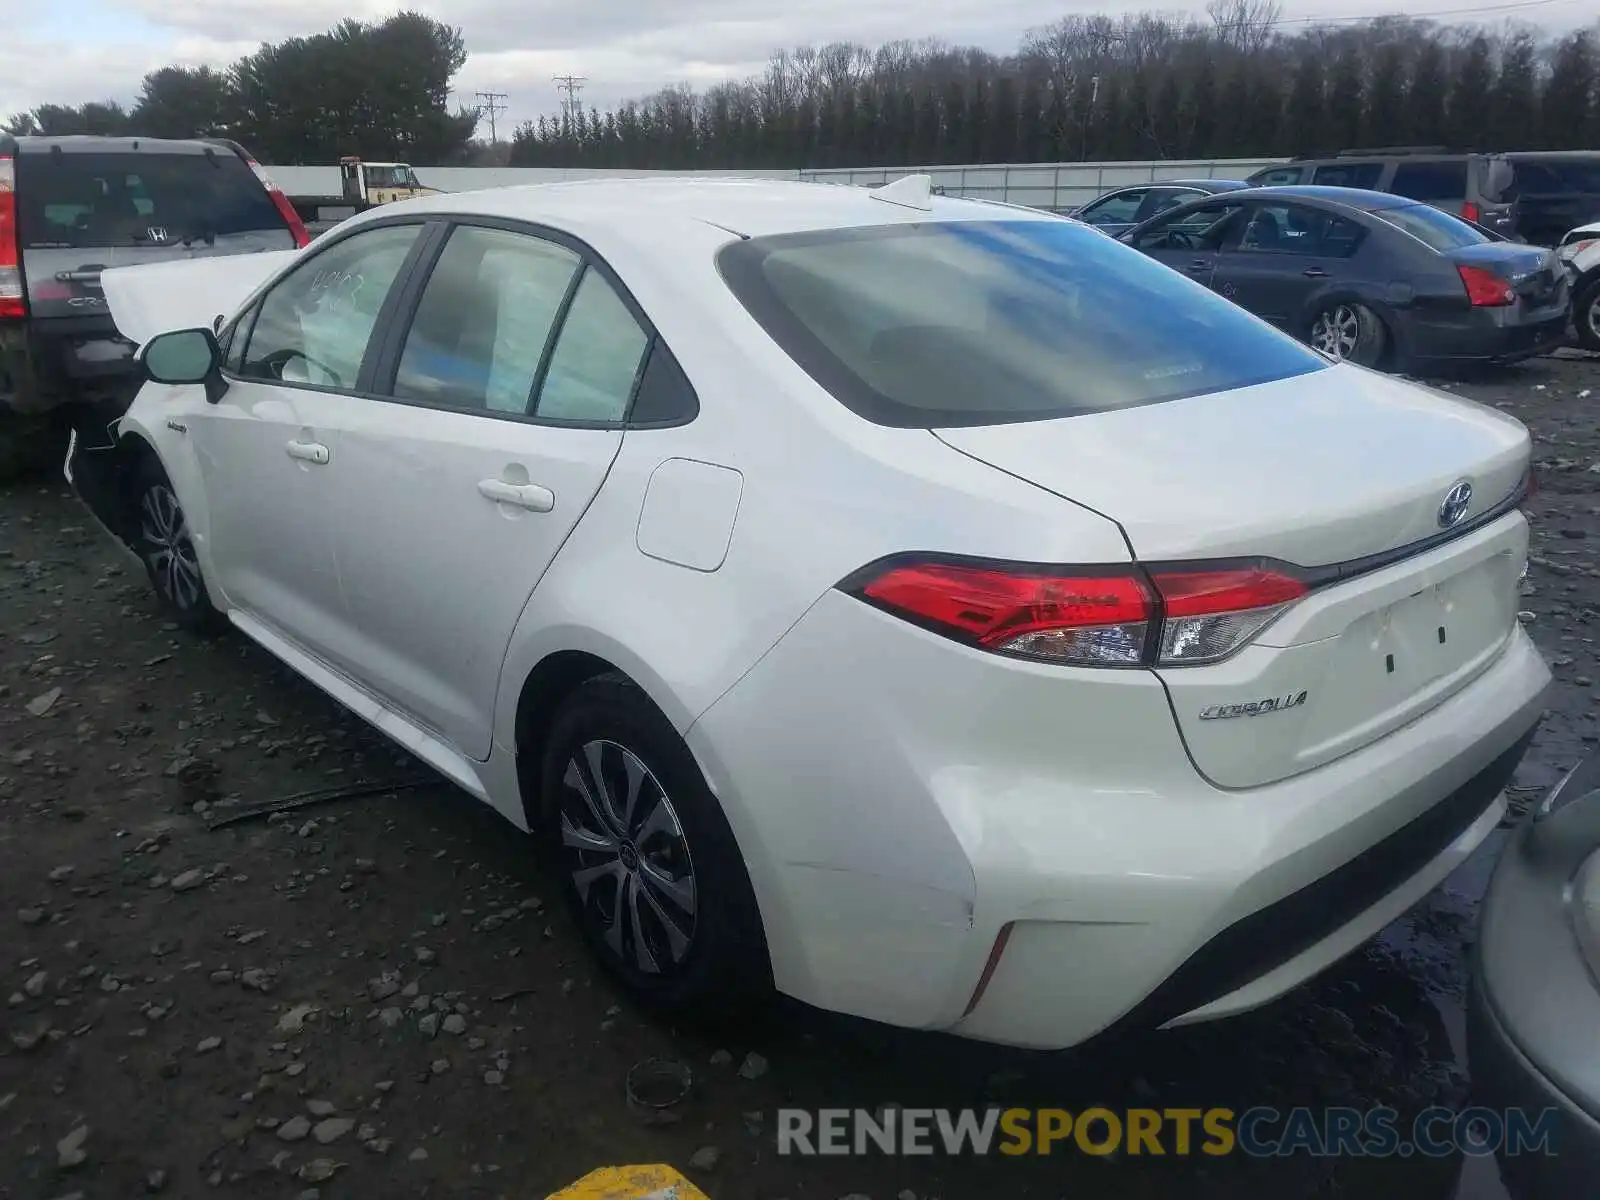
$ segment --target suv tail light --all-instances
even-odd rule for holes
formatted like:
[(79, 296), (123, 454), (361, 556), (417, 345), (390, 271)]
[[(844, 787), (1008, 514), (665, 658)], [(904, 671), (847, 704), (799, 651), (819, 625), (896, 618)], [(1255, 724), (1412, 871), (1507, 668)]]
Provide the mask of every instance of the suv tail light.
[(1469, 200), (1464, 202), (1462, 206), (1461, 215), (1465, 220), (1476, 223), (1480, 222), (1482, 216), (1480, 207), (1474, 202)]
[(1483, 268), (1469, 265), (1457, 265), (1457, 271), (1466, 288), (1470, 304), (1475, 307), (1493, 307), (1511, 305), (1515, 300), (1515, 291), (1508, 281)]
[(310, 238), (302, 220), (287, 197), (256, 160), (247, 156), (245, 161), (269, 194), (277, 210), (288, 226), (297, 248), (302, 248), (309, 244)]
[(25, 317), (26, 313), (26, 300), (21, 272), (19, 232), (17, 225), (15, 189), (15, 161), (9, 157), (0, 157), (0, 319)]
[(839, 584), (841, 589), (877, 607), (930, 630), (983, 649), (1024, 658), (1081, 666), (1134, 667), (1196, 665), (1220, 661), (1241, 649), (1310, 587), (1284, 570), (1255, 560), (1184, 565), (1093, 567), (1051, 567), (914, 557), (895, 558), (871, 565)]

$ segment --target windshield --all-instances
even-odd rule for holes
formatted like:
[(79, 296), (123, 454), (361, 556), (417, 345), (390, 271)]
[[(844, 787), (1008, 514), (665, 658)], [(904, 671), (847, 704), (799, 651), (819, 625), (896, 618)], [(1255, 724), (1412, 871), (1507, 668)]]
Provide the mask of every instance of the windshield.
[(268, 193), (247, 166), (232, 153), (160, 154), (131, 152), (119, 154), (75, 153), (23, 156), (17, 186), (18, 217), (23, 244), (28, 248), (150, 246), (172, 245), (186, 240), (286, 228)]
[(853, 412), (880, 425), (938, 427), (1046, 419), (1153, 403), (1276, 380), (1324, 369), (1328, 362), (1219, 296), (1144, 255), (1075, 222), (1043, 221), (935, 222), (759, 238), (730, 244), (718, 257), (723, 276), (740, 301), (793, 359)]
[(1413, 205), (1374, 210), (1370, 213), (1417, 238), (1433, 249), (1442, 252), (1490, 242), (1494, 240), (1474, 226), (1439, 209), (1426, 205)]

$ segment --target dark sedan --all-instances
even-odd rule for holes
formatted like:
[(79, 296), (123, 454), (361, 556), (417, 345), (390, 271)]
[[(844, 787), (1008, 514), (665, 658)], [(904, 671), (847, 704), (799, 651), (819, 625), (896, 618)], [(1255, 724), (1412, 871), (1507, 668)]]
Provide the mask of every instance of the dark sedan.
[(1190, 201), (1250, 186), (1242, 181), (1221, 179), (1178, 179), (1121, 188), (1107, 193), (1068, 214), (1113, 236), (1120, 234), (1157, 215)]
[(1465, 363), (1510, 362), (1542, 353), (1563, 342), (1571, 301), (1565, 272), (1552, 251), (1497, 239), (1437, 208), (1395, 195), (1347, 188), (1291, 186), (1246, 189), (1186, 203), (1139, 225), (1121, 238), (1336, 358), (1360, 364), (1414, 372)]

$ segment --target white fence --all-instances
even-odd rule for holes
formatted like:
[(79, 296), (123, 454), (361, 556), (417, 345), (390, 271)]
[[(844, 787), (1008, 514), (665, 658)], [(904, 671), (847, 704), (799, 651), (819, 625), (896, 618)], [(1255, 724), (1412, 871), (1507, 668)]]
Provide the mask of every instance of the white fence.
[[(422, 184), (449, 192), (594, 178), (646, 177), (672, 175), (800, 180), (874, 187), (910, 173), (927, 172), (947, 194), (994, 200), (1054, 210), (1076, 207), (1116, 187), (1178, 178), (1242, 178), (1260, 169), (1286, 160), (1205, 159), (1161, 161), (880, 167), (803, 170), (681, 172), (595, 169), (417, 167), (416, 172)], [(341, 187), (337, 166), (267, 166), (268, 174), (291, 196), (339, 196)]]
[(917, 168), (845, 168), (800, 171), (800, 178), (813, 181), (877, 187), (914, 170), (931, 174), (934, 185), (945, 189), (946, 194), (998, 201), (1057, 211), (1077, 207), (1112, 189), (1164, 180), (1202, 178), (1242, 179), (1258, 170), (1286, 161), (1282, 159), (1239, 160), (1231, 159), (944, 166)]

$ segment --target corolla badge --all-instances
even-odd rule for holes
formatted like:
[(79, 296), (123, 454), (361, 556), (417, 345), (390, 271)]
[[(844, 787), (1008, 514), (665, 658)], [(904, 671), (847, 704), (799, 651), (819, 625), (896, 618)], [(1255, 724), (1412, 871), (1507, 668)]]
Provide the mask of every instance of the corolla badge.
[(1460, 480), (1453, 485), (1446, 494), (1438, 509), (1437, 520), (1440, 528), (1447, 529), (1456, 525), (1465, 517), (1469, 509), (1473, 492), (1471, 483), (1466, 480)]
[(1283, 711), (1305, 705), (1309, 692), (1302, 690), (1297, 693), (1287, 693), (1283, 696), (1266, 698), (1246, 703), (1207, 706), (1198, 713), (1201, 720), (1233, 719), (1244, 717), (1252, 717)]

